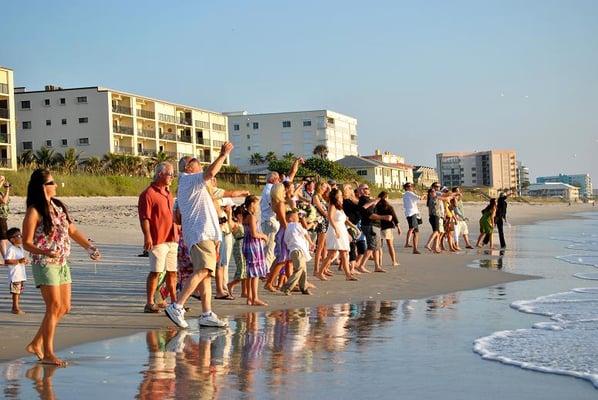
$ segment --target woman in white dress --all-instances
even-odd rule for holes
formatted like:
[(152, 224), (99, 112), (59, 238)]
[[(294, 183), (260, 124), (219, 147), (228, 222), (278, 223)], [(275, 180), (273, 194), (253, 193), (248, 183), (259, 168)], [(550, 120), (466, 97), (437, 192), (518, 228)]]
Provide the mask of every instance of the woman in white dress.
[(326, 233), (326, 246), (328, 250), (326, 257), (323, 262), (321, 269), (318, 274), (318, 278), (322, 280), (327, 280), (327, 274), (329, 274), (329, 268), (338, 252), (340, 261), (340, 265), (345, 274), (346, 279), (352, 281), (358, 280), (350, 273), (348, 252), (349, 252), (351, 239), (346, 226), (347, 224), (352, 225), (348, 220), (343, 210), (343, 199), (341, 190), (337, 189), (332, 189), (329, 194), (328, 209), (328, 215), (329, 227)]

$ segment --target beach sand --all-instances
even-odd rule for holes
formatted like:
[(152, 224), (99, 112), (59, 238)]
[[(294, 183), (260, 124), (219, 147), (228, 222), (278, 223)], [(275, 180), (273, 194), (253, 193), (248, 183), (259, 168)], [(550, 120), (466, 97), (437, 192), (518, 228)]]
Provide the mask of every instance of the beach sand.
[[(74, 345), (173, 325), (164, 315), (143, 314), (145, 283), (147, 273), (147, 259), (135, 256), (141, 251), (142, 238), (137, 217), (137, 197), (84, 198), (64, 198), (76, 225), (98, 244), (103, 253), (104, 260), (95, 266), (80, 249), (74, 249), (72, 257), (73, 281), (73, 305), (71, 313), (62, 320), (56, 335), (56, 350), (60, 350)], [(512, 281), (534, 278), (499, 271), (467, 268), (476, 259), (496, 256), (473, 250), (455, 254), (432, 255), (426, 252), (420, 256), (413, 255), (403, 245), (407, 227), (404, 218), (400, 217), (403, 233), (395, 242), (401, 267), (389, 267), (388, 252), (384, 253), (388, 273), (360, 275), (360, 282), (346, 282), (340, 273), (327, 282), (310, 279), (317, 287), (311, 296), (296, 295), (286, 296), (262, 291), (262, 299), (269, 303), (269, 307), (248, 307), (240, 297), (233, 301), (213, 300), (213, 310), (221, 317), (231, 316), (253, 310), (265, 310), (307, 307), (315, 305), (358, 302), (366, 300), (383, 300), (414, 299), (479, 288)], [(43, 316), (43, 303), (30, 273), (26, 291), (22, 299), (22, 307), (28, 314), (20, 316), (10, 315), (10, 297), (7, 289), (0, 294), (0, 361), (7, 361), (26, 355), (24, 347), (35, 333)], [(542, 220), (572, 218), (573, 213), (595, 210), (590, 205), (537, 205), (509, 203), (509, 220), (512, 226), (527, 224)], [(484, 205), (480, 203), (468, 203), (465, 211), (469, 217), (470, 239), (476, 243), (478, 229), (477, 220)], [(8, 226), (21, 226), (25, 207), (23, 198), (13, 198), (11, 202), (12, 213)], [(191, 299), (188, 304), (192, 310), (186, 315), (192, 319), (199, 314), (201, 307), (198, 301)], [(422, 250), (430, 232), (428, 223), (424, 223), (420, 240)], [(402, 215), (401, 203), (395, 203), (398, 215)], [(421, 206), (422, 218), (427, 220), (427, 210)], [(2, 269), (0, 279), (6, 279), (6, 270)], [(311, 277), (311, 264), (308, 268)]]

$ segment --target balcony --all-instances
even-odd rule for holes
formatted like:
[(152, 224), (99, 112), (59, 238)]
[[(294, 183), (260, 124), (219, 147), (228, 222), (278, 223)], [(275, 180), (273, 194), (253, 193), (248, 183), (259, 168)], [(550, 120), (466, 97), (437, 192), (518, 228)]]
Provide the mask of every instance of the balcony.
[(169, 157), (175, 159), (177, 158), (177, 152), (167, 151), (162, 150), (161, 153), (163, 153)]
[(192, 120), (187, 118), (182, 117), (178, 117), (176, 123), (191, 126), (192, 124)]
[(210, 144), (210, 139), (208, 138), (203, 138), (197, 137), (196, 140), (196, 144), (201, 145), (209, 146)]
[(148, 119), (155, 119), (155, 112), (142, 109), (137, 109), (137, 116), (140, 117)]
[(7, 119), (9, 119), (9, 110), (4, 108), (0, 108), (0, 118)]
[(176, 134), (170, 133), (160, 133), (159, 136), (160, 139), (173, 141), (177, 141), (177, 137)]
[(213, 147), (221, 148), (220, 147), (226, 142), (218, 140), (213, 140), (212, 148)]
[(195, 126), (199, 128), (209, 129), (210, 127), (210, 126), (209, 122), (197, 120), (195, 120)]
[(9, 90), (8, 85), (4, 83), (0, 83), (0, 93), (5, 94), (9, 94)]
[(1, 133), (0, 134), (0, 144), (9, 144), (9, 140), (8, 133), (3, 132)]
[(158, 116), (159, 121), (170, 123), (177, 123), (178, 119), (176, 116), (159, 113)]
[(155, 130), (147, 129), (138, 129), (137, 132), (138, 136), (150, 138), (155, 138)]
[(113, 132), (121, 134), (129, 135), (133, 135), (134, 133), (134, 131), (132, 127), (122, 126), (113, 126)]
[(179, 137), (179, 141), (189, 143), (193, 142), (192, 141), (192, 139), (190, 135), (180, 135)]
[(154, 150), (144, 149), (138, 152), (140, 156), (152, 157), (156, 156), (156, 151)]
[(121, 154), (133, 154), (133, 149), (132, 147), (122, 146), (115, 146), (114, 149), (114, 153)]
[(113, 104), (112, 107), (112, 111), (116, 113), (127, 115), (132, 115), (132, 109), (133, 108), (124, 106)]

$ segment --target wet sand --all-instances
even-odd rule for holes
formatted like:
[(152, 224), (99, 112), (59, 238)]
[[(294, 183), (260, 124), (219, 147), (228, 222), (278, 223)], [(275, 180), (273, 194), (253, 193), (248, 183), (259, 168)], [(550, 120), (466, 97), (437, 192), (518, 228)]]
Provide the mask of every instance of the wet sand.
[[(72, 254), (73, 286), (73, 307), (71, 313), (59, 325), (56, 337), (57, 351), (77, 344), (126, 335), (145, 330), (172, 325), (163, 314), (155, 315), (143, 314), (147, 259), (135, 256), (141, 251), (142, 238), (138, 225), (136, 207), (137, 197), (114, 197), (110, 198), (65, 198), (72, 216), (80, 228), (98, 243), (105, 259), (95, 266), (78, 247)], [(467, 264), (484, 257), (495, 257), (473, 250), (457, 254), (434, 255), (427, 253), (418, 256), (410, 254), (403, 246), (406, 229), (404, 218), (400, 220), (403, 233), (395, 242), (395, 247), (399, 252), (400, 267), (387, 267), (389, 273), (361, 275), (359, 282), (346, 282), (340, 272), (326, 283), (310, 279), (317, 287), (311, 296), (296, 295), (288, 296), (263, 292), (262, 298), (269, 303), (269, 307), (251, 307), (252, 310), (282, 309), (368, 300), (388, 300), (424, 298), (429, 296), (479, 288), (533, 277), (489, 270), (467, 268)], [(43, 303), (30, 274), (21, 306), (28, 314), (20, 316), (10, 315), (10, 297), (7, 289), (0, 295), (0, 362), (26, 355), (23, 348), (36, 331), (43, 316)], [(589, 205), (543, 205), (509, 204), (509, 220), (513, 226), (532, 223), (540, 220), (572, 218), (571, 213), (594, 210)], [(249, 307), (244, 304), (244, 298), (231, 301), (213, 300), (213, 310), (222, 317), (245, 313)], [(466, 214), (470, 216), (471, 241), (477, 240), (477, 221), (482, 204), (472, 203), (466, 205)], [(9, 226), (20, 226), (24, 210), (24, 199), (14, 197), (11, 203), (13, 214), (9, 220)], [(191, 319), (200, 313), (200, 303), (192, 298), (189, 303), (191, 310), (187, 315)], [(421, 235), (422, 248), (430, 232), (425, 223)], [(6, 280), (6, 269), (1, 269), (0, 280)], [(388, 253), (384, 252), (384, 260), (389, 266)], [(422, 216), (426, 219), (427, 211), (421, 206)], [(397, 212), (402, 216), (402, 207), (398, 207)]]

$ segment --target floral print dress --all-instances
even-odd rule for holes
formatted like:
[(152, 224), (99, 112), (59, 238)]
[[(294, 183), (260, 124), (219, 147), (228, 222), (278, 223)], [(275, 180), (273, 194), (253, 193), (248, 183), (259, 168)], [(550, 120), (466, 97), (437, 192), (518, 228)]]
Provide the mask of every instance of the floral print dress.
[(49, 250), (57, 252), (58, 256), (54, 258), (39, 254), (31, 254), (33, 264), (44, 266), (49, 265), (58, 265), (63, 266), (67, 264), (68, 258), (70, 256), (71, 246), (69, 234), (69, 227), (70, 223), (66, 214), (63, 209), (52, 202), (50, 213), (53, 228), (50, 234), (46, 235), (42, 223), (37, 226), (34, 235), (33, 241), (35, 246), (43, 250)]

